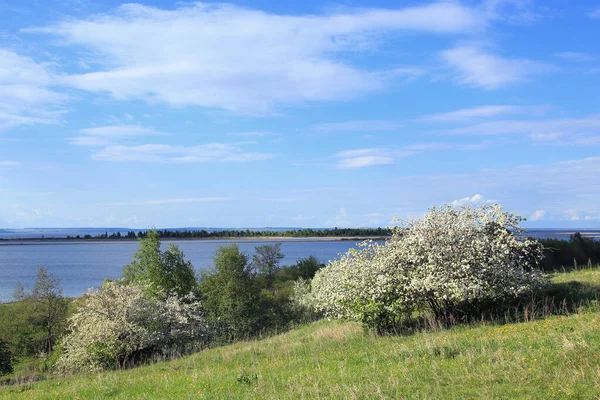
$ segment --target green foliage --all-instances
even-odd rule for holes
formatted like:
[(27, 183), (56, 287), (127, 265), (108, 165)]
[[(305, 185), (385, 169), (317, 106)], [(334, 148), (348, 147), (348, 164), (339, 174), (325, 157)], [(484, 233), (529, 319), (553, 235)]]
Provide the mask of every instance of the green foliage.
[(256, 333), (260, 328), (260, 290), (253, 276), (252, 269), (248, 262), (248, 257), (246, 253), (242, 252), (236, 244), (231, 244), (217, 249), (214, 258), (214, 266), (212, 270), (202, 272), (200, 281), (198, 285), (207, 320), (210, 326), (216, 329), (218, 335), (221, 339), (226, 341), (246, 338)]
[(544, 258), (542, 261), (542, 266), (546, 271), (576, 269), (580, 266), (600, 263), (600, 240), (583, 237), (580, 233), (576, 233), (571, 236), (569, 240), (551, 239), (543, 239), (539, 242), (544, 246)]
[[(289, 332), (262, 340), (246, 342), (209, 349), (181, 359), (124, 371), (107, 372), (102, 374), (59, 377), (32, 384), (0, 388), (0, 398), (13, 399), (110, 398), (130, 399), (147, 397), (177, 399), (201, 398), (210, 399), (313, 399), (374, 398), (453, 399), (546, 399), (559, 398), (592, 399), (598, 396), (598, 375), (600, 348), (600, 332), (598, 328), (598, 302), (595, 306), (577, 307), (576, 314), (555, 316), (540, 320), (506, 324), (499, 321), (488, 321), (439, 330), (420, 329), (409, 335), (366, 336), (357, 322), (322, 321), (299, 327)], [(599, 285), (600, 269), (554, 275), (553, 282), (578, 282)]]
[(260, 276), (264, 279), (266, 289), (272, 289), (275, 275), (280, 268), (280, 263), (284, 256), (281, 252), (281, 243), (277, 243), (272, 245), (255, 246), (255, 253), (253, 256), (252, 266), (254, 270)]
[(51, 353), (55, 345), (65, 332), (70, 301), (62, 295), (59, 278), (54, 278), (45, 268), (39, 267), (34, 287), (30, 292), (25, 290), (22, 285), (18, 284), (14, 294), (16, 302), (0, 305), (0, 336), (4, 337), (16, 358), (36, 356), (40, 353)]
[(140, 247), (136, 252), (134, 256), (134, 260), (128, 265), (124, 267), (123, 275), (125, 282), (132, 283), (148, 283), (150, 292), (155, 296), (165, 296), (171, 293), (175, 293), (180, 296), (185, 296), (195, 289), (196, 285), (195, 271), (191, 263), (185, 259), (183, 252), (175, 244), (170, 244), (165, 252), (161, 252), (161, 245), (160, 236), (157, 231), (153, 230), (148, 232), (145, 238), (140, 240)]
[(311, 255), (307, 258), (302, 258), (297, 260), (296, 264), (292, 266), (293, 271), (295, 272), (296, 278), (301, 278), (307, 280), (313, 278), (317, 271), (325, 266), (325, 264), (323, 264), (313, 255)]
[(31, 294), (25, 297), (34, 304), (34, 314), (32, 320), (33, 325), (44, 330), (45, 334), (43, 340), (43, 352), (50, 353), (54, 348), (54, 346), (64, 331), (68, 312), (68, 301), (63, 296), (59, 278), (54, 278), (45, 268), (39, 267), (35, 284)]
[(0, 338), (0, 377), (7, 374), (11, 374), (13, 371), (13, 356), (7, 343)]

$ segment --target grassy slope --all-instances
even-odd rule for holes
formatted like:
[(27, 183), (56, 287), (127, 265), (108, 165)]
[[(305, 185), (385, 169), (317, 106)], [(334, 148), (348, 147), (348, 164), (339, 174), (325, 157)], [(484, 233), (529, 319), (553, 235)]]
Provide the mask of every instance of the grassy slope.
[[(501, 325), (478, 325), (457, 327), (449, 330), (415, 334), (410, 336), (376, 337), (364, 334), (359, 324), (347, 322), (318, 322), (266, 340), (237, 344), (209, 350), (181, 359), (126, 371), (118, 371), (56, 379), (30, 385), (0, 388), (0, 397), (15, 398), (228, 398), (307, 398), (365, 398), (532, 398), (600, 398), (600, 313), (583, 308), (579, 313), (568, 316), (557, 316), (533, 322)], [(589, 285), (600, 286), (600, 269), (557, 275), (555, 281), (561, 283), (576, 281)]]

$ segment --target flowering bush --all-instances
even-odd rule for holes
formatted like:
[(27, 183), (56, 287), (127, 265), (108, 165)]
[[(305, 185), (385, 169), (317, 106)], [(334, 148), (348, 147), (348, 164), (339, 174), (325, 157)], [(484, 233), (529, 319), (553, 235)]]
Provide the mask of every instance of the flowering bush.
[(101, 290), (92, 290), (86, 294), (76, 313), (69, 319), (71, 332), (62, 341), (62, 354), (57, 365), (64, 371), (75, 371), (82, 370), (91, 371), (117, 367), (153, 354), (180, 348), (191, 342), (202, 340), (208, 335), (199, 303), (185, 298), (181, 299), (174, 295), (166, 297), (166, 300), (159, 300), (149, 294), (148, 288), (141, 285), (125, 285), (118, 281), (106, 282)]
[(353, 249), (318, 272), (313, 279), (309, 293), (305, 286), (301, 302), (308, 304), (330, 317), (356, 319), (371, 327), (381, 328), (396, 323), (405, 317), (409, 318), (413, 310), (427, 308), (438, 318), (444, 318), (485, 301), (494, 301), (522, 295), (545, 285), (547, 280), (537, 267), (543, 255), (541, 247), (534, 241), (521, 239), (515, 236), (521, 218), (505, 211), (498, 205), (456, 209), (449, 206), (434, 208), (420, 220), (412, 221), (405, 227), (394, 228), (392, 236), (384, 245), (366, 242), (358, 249)]

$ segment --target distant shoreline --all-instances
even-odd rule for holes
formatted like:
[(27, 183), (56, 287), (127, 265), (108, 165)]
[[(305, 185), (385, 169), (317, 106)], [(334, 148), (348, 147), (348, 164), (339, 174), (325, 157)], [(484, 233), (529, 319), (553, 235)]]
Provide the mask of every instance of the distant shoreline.
[[(360, 241), (369, 240), (380, 241), (388, 239), (390, 236), (367, 236), (347, 237), (341, 236), (319, 237), (289, 237), (267, 236), (257, 236), (255, 237), (227, 237), (205, 238), (160, 238), (164, 242), (181, 242), (204, 241), (213, 242), (217, 241), (230, 242), (274, 241), (279, 242), (322, 242), (345, 241)], [(0, 239), (0, 245), (12, 245), (27, 244), (31, 245), (40, 244), (63, 243), (77, 244), (96, 243), (131, 243), (138, 242), (139, 239), (122, 238), (118, 239), (98, 238), (85, 239), (79, 238), (30, 238), (16, 239), (11, 238), (9, 239)]]

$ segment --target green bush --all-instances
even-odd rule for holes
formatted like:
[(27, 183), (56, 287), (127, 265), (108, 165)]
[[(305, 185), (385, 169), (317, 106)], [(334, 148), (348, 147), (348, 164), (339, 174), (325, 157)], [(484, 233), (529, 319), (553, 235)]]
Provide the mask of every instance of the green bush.
[(11, 374), (13, 371), (13, 358), (12, 353), (9, 348), (7, 343), (0, 339), (0, 376)]
[(251, 266), (248, 262), (248, 257), (246, 253), (242, 252), (236, 244), (231, 244), (217, 249), (214, 258), (214, 265), (211, 270), (203, 271), (198, 286), (203, 306), (205, 310), (208, 324), (215, 329), (220, 339), (226, 341), (244, 339), (251, 336), (260, 330), (260, 289), (253, 275)]
[(165, 252), (161, 251), (160, 235), (155, 229), (147, 232), (146, 238), (140, 240), (140, 248), (136, 251), (133, 262), (124, 267), (123, 276), (127, 283), (147, 283), (151, 294), (155, 296), (175, 293), (180, 297), (188, 294), (196, 288), (195, 272), (191, 262), (185, 260), (183, 252), (174, 244), (170, 244)]

